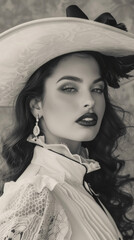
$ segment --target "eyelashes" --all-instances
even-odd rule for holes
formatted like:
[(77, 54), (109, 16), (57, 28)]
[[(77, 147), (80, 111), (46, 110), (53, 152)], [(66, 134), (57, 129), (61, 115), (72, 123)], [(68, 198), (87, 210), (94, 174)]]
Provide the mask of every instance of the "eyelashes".
[(69, 93), (73, 93), (78, 91), (76, 88), (72, 87), (65, 87), (61, 89), (63, 90), (61, 91)]
[[(60, 90), (66, 93), (72, 93), (73, 94), (78, 92), (80, 90), (75, 87), (69, 86), (64, 86), (66, 87), (62, 87)], [(100, 94), (104, 93), (104, 87), (102, 86), (100, 87), (96, 87), (91, 89), (91, 92), (95, 93)]]
[(99, 94), (105, 93), (104, 92), (104, 88), (95, 88), (91, 91)]

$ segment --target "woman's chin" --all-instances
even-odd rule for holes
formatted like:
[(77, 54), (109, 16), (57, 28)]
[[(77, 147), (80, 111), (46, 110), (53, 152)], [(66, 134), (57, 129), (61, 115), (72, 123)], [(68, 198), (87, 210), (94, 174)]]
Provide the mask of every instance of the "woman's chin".
[(86, 142), (91, 141), (95, 139), (96, 135), (94, 136), (83, 137), (81, 140), (81, 142)]
[(77, 138), (79, 138), (79, 141), (83, 142), (90, 141), (94, 140), (98, 133), (98, 131), (89, 131), (91, 132), (87, 132), (83, 134), (77, 135)]
[(70, 138), (67, 138), (73, 141), (80, 142), (86, 142), (94, 140), (97, 134), (91, 134), (93, 135), (89, 134), (91, 135), (87, 134), (89, 135), (84, 136), (86, 135), (82, 136), (78, 136), (78, 135), (75, 137), (76, 136), (72, 137), (74, 136), (70, 136)]

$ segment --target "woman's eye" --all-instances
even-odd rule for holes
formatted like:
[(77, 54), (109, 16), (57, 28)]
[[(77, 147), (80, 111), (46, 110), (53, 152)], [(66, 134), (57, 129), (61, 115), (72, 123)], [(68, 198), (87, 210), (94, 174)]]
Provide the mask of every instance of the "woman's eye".
[(75, 88), (71, 87), (65, 87), (61, 89), (63, 90), (61, 91), (72, 93), (77, 91)]
[(94, 88), (92, 91), (96, 93), (102, 94), (104, 91), (104, 89), (102, 88)]

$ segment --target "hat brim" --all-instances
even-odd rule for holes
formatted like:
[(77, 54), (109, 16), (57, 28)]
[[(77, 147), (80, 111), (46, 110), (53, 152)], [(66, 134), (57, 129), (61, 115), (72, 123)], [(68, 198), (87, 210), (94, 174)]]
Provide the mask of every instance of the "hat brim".
[(24, 85), (26, 81), (35, 70), (43, 64), (56, 57), (70, 52), (83, 51), (95, 51), (100, 52), (106, 55), (117, 56), (125, 56), (134, 54), (134, 34), (128, 33), (116, 28), (90, 20), (86, 20), (77, 18), (70, 18), (63, 17), (59, 18), (52, 18), (36, 20), (22, 24), (5, 32), (0, 35), (0, 106), (12, 106), (14, 98), (16, 97)]

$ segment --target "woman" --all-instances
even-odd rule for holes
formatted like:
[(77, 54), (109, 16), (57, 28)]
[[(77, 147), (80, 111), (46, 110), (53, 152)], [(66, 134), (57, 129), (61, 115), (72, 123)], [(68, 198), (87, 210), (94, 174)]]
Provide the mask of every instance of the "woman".
[[(134, 233), (134, 226), (133, 221), (126, 218), (126, 212), (132, 204), (132, 197), (121, 190), (121, 185), (132, 180), (127, 177), (120, 178), (119, 173), (122, 163), (113, 153), (117, 146), (117, 139), (126, 133), (125, 125), (117, 112), (118, 108), (112, 104), (108, 92), (108, 85), (115, 88), (119, 87), (119, 78), (129, 77), (128, 73), (133, 69), (134, 39), (133, 35), (126, 33), (113, 27), (87, 20), (68, 18), (43, 20), (36, 21), (19, 26), (1, 36), (1, 49), (5, 54), (5, 59), (2, 60), (1, 75), (6, 87), (10, 83), (8, 97), (1, 98), (1, 104), (11, 104), (11, 97), (17, 95), (15, 106), (16, 123), (13, 130), (3, 142), (2, 155), (9, 168), (9, 174), (1, 177), (6, 182), (0, 201), (0, 239), (41, 239), (77, 239), (106, 240), (133, 239)], [(67, 11), (67, 16), (87, 18), (81, 10), (75, 6), (70, 6)], [(103, 22), (104, 18), (111, 25), (118, 26), (110, 14), (104, 14), (95, 21)], [(4, 47), (6, 43), (10, 45), (6, 55)], [(34, 33), (38, 28), (38, 34)], [(105, 36), (102, 37), (102, 30)], [(120, 35), (120, 42), (117, 41)]]

